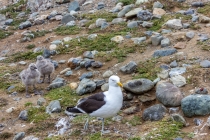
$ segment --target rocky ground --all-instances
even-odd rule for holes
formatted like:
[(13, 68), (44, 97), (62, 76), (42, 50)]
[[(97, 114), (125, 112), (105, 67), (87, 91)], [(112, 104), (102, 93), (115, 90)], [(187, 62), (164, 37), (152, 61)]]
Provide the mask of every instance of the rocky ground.
[[(37, 0), (26, 0), (12, 1), (0, 0), (0, 112), (0, 139), (29, 140), (84, 139), (93, 140), (100, 139), (159, 140), (210, 140), (209, 128), (210, 124), (210, 103), (209, 86), (210, 82), (209, 71), (210, 63), (209, 59), (210, 5), (207, 0), (199, 1), (193, 0), (171, 0), (167, 1), (127, 0), (80, 0), (76, 1), (68, 0), (41, 1)], [(84, 132), (83, 127), (87, 115), (80, 115), (75, 117), (69, 116), (64, 112), (66, 107), (75, 105), (78, 99), (108, 89), (107, 79), (114, 74), (118, 75), (123, 85), (124, 102), (121, 111), (114, 117), (105, 120), (105, 128), (112, 132), (101, 135), (101, 121), (96, 118), (91, 118), (89, 129)], [(50, 85), (46, 82), (36, 85), (41, 95), (35, 95), (30, 87), (31, 98), (25, 98), (25, 88), (19, 76), (20, 72), (28, 67), (30, 63), (35, 63), (37, 55), (42, 55), (54, 64), (55, 68)]]

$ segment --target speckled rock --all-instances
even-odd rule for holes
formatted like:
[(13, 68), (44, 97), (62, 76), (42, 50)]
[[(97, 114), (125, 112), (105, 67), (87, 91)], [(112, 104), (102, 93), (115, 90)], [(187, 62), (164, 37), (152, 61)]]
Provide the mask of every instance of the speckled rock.
[(78, 95), (83, 95), (87, 93), (93, 92), (96, 88), (96, 83), (93, 81), (89, 79), (84, 78), (85, 79), (81, 79), (83, 80), (79, 83), (78, 89), (77, 87), (76, 92)]

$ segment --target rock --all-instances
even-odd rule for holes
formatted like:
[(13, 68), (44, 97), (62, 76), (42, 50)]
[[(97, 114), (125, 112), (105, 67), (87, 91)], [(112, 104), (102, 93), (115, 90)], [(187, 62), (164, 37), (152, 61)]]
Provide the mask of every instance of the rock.
[(200, 62), (200, 66), (204, 68), (209, 68), (210, 66), (210, 61), (208, 60), (204, 60)]
[(109, 23), (105, 22), (104, 21), (101, 25), (101, 30), (106, 29), (109, 25)]
[(49, 50), (56, 50), (58, 46), (56, 44), (52, 44), (49, 46)]
[(130, 61), (129, 63), (124, 66), (123, 65), (120, 69), (120, 71), (127, 74), (131, 74), (132, 73), (136, 70), (137, 66), (137, 65), (134, 61)]
[(141, 27), (149, 28), (153, 26), (153, 23), (152, 22), (148, 22), (144, 21), (141, 25), (143, 26)]
[(142, 10), (141, 6), (140, 8), (136, 8), (132, 10), (125, 14), (125, 16), (126, 18), (130, 18), (136, 16), (138, 12), (140, 12)]
[(104, 80), (95, 80), (93, 81), (97, 84), (96, 85), (97, 88), (102, 86), (102, 85), (106, 83), (106, 80), (102, 79)]
[(80, 62), (83, 60), (79, 57), (75, 58), (70, 58), (67, 63), (67, 66), (71, 68), (72, 69), (73, 69), (80, 65)]
[(167, 56), (171, 55), (177, 52), (178, 51), (174, 48), (168, 48), (170, 49), (157, 50), (154, 52), (153, 57), (156, 57)]
[(56, 0), (56, 3), (61, 4), (70, 2), (72, 0)]
[(106, 83), (102, 85), (101, 88), (102, 91), (108, 91), (109, 87), (109, 85), (110, 84)]
[(70, 70), (66, 71), (66, 73), (64, 75), (67, 77), (72, 75), (74, 73)]
[(60, 103), (58, 100), (53, 100), (55, 101), (51, 101), (50, 103), (46, 108), (46, 113), (50, 114), (53, 113), (57, 113), (61, 112), (61, 108)]
[(170, 67), (173, 68), (177, 67), (178, 65), (175, 59), (174, 61), (170, 63)]
[(186, 37), (189, 39), (192, 39), (195, 35), (196, 34), (192, 31), (190, 31), (186, 33)]
[(195, 13), (195, 10), (193, 9), (189, 9), (183, 13), (185, 14), (183, 15), (191, 15)]
[(146, 40), (146, 37), (145, 36), (143, 37), (137, 38), (139, 37), (135, 38), (131, 38), (132, 41), (134, 41), (134, 44), (140, 44)]
[(104, 2), (99, 2), (98, 5), (97, 10), (103, 9), (105, 6)]
[(208, 40), (209, 38), (207, 34), (198, 34), (199, 38), (196, 40), (203, 41), (201, 42)]
[(123, 36), (117, 35), (119, 36), (116, 36), (112, 38), (111, 37), (111, 41), (113, 41), (117, 43), (122, 43), (124, 40)]
[(46, 103), (46, 100), (44, 98), (40, 97), (37, 101), (37, 105), (42, 106)]
[(187, 125), (186, 121), (183, 116), (182, 116), (178, 114), (172, 114), (171, 116), (174, 121), (179, 122), (183, 124), (185, 127)]
[(70, 68), (66, 68), (60, 72), (61, 75), (65, 73), (70, 70), (72, 69)]
[(178, 29), (176, 30), (182, 29), (182, 23), (180, 19), (171, 19), (173, 20), (168, 20), (165, 24), (166, 26), (173, 29)]
[(203, 121), (197, 118), (196, 118), (194, 119), (193, 120), (194, 124), (197, 126), (203, 125), (202, 124)]
[(119, 4), (118, 2), (116, 6), (111, 9), (113, 10), (110, 10), (110, 12), (115, 13), (120, 11), (121, 10), (122, 10), (123, 3), (119, 2)]
[(108, 78), (114, 74), (111, 70), (107, 70), (109, 71), (104, 72), (103, 77), (104, 78)]
[(5, 111), (8, 113), (11, 113), (15, 110), (17, 109), (15, 107), (11, 107)]
[(40, 139), (32, 135), (30, 136), (28, 136), (23, 139), (24, 140), (38, 140)]
[(168, 47), (170, 45), (170, 41), (169, 38), (165, 38), (161, 40), (161, 47)]
[(18, 132), (20, 133), (16, 133), (14, 138), (12, 139), (15, 140), (22, 140), (25, 136), (25, 132)]
[(168, 70), (162, 69), (158, 74), (157, 72), (157, 76), (162, 79), (167, 79), (169, 77), (169, 73)]
[(183, 100), (183, 96), (180, 90), (179, 89), (179, 88), (172, 84), (167, 82), (161, 82), (161, 81), (157, 83), (156, 88), (156, 96), (157, 100), (159, 100), (163, 105), (173, 107), (179, 106), (181, 103), (182, 98)]
[(146, 108), (143, 112), (143, 116), (142, 114), (143, 120), (148, 121), (156, 121), (161, 120), (164, 116), (166, 114), (167, 110), (162, 104), (157, 104), (152, 106), (148, 108)]
[(153, 15), (160, 15), (161, 16), (166, 14), (166, 11), (160, 8), (154, 8), (153, 11)]
[(153, 101), (156, 99), (156, 96), (151, 95), (147, 94), (146, 95), (142, 95), (138, 96), (139, 101), (144, 102), (142, 103)]
[(163, 8), (163, 6), (159, 1), (155, 1), (157, 2), (154, 2), (153, 6), (153, 10), (155, 8)]
[(138, 21), (130, 21), (132, 22), (128, 22), (127, 25), (128, 28), (134, 28), (138, 27)]
[(202, 15), (199, 15), (199, 22), (202, 23), (209, 23), (210, 22), (210, 18), (206, 16)]
[(78, 84), (74, 82), (72, 83), (69, 84), (69, 85), (71, 89), (75, 90), (78, 86)]
[(128, 114), (133, 114), (139, 110), (140, 109), (136, 106), (133, 106), (128, 108), (124, 110), (123, 109), (123, 113), (127, 114), (130, 115)]
[(130, 80), (123, 84), (123, 88), (126, 90), (136, 94), (140, 95), (150, 90), (154, 87), (154, 84), (151, 80), (143, 78), (139, 78), (141, 79)]
[(122, 18), (116, 18), (112, 20), (112, 24), (120, 24), (125, 22), (126, 21)]
[(191, 5), (193, 7), (203, 7), (205, 4), (202, 2), (192, 2)]
[(83, 80), (79, 83), (78, 89), (77, 87), (76, 92), (78, 95), (84, 95), (85, 93), (89, 93), (94, 91), (96, 88), (96, 83), (89, 79), (84, 78), (85, 79), (81, 79)]
[(140, 5), (140, 4), (148, 2), (148, 0), (136, 0), (136, 4), (135, 2), (136, 5)]
[(177, 114), (179, 111), (179, 107), (173, 107), (169, 108), (169, 114)]
[(71, 26), (75, 26), (76, 24), (76, 22), (74, 21), (70, 21), (65, 25), (70, 27)]
[(208, 94), (208, 92), (206, 88), (198, 88), (197, 90), (196, 88), (195, 94)]
[[(99, 36), (96, 34), (91, 34), (88, 36), (88, 40), (93, 40), (97, 38)], [(93, 56), (93, 58), (94, 58), (94, 57)]]
[(80, 64), (81, 67), (85, 67), (87, 69), (92, 66), (91, 64), (96, 61), (92, 60), (84, 60), (86, 61), (82, 61)]
[(55, 40), (51, 42), (51, 44), (60, 45), (58, 44), (62, 44), (64, 43), (60, 40)]
[(172, 76), (170, 79), (170, 80), (174, 85), (178, 87), (182, 87), (182, 86), (186, 85), (186, 80), (183, 76), (179, 75), (174, 75), (176, 76)]
[(30, 21), (26, 21), (21, 23), (20, 22), (19, 29), (24, 29), (32, 26), (32, 23)]
[(24, 65), (28, 64), (24, 61), (20, 61), (19, 64), (24, 66)]
[(134, 5), (128, 5), (124, 6), (122, 10), (118, 13), (117, 17), (120, 18), (124, 16), (125, 16), (126, 13), (130, 11), (131, 11), (131, 10), (133, 6)]
[(142, 10), (138, 12), (137, 15), (137, 16), (140, 20), (147, 21), (152, 19), (152, 13), (151, 13), (147, 10)]
[(166, 34), (171, 33), (171, 30), (163, 29), (162, 28), (161, 34)]
[(106, 22), (106, 19), (99, 18), (98, 20), (97, 18), (95, 25), (96, 23), (96, 27), (101, 27), (104, 22)]
[(186, 72), (186, 67), (175, 67), (177, 68), (172, 68), (169, 72), (170, 77), (172, 77), (176, 75), (180, 75)]
[(91, 66), (94, 68), (100, 68), (104, 65), (99, 61), (96, 61), (92, 63), (91, 62)]
[(112, 121), (118, 122), (122, 122), (120, 121), (124, 118), (122, 116), (116, 115), (118, 116), (114, 116), (112, 119)]
[(163, 36), (159, 34), (157, 35), (152, 35), (151, 37), (152, 45), (156, 45), (155, 46), (159, 45), (161, 41), (163, 38)]
[(79, 77), (79, 79), (80, 81), (85, 78), (92, 78), (93, 76), (93, 72), (86, 72), (88, 73), (84, 73), (80, 76), (82, 77)]
[(56, 79), (52, 81), (52, 82), (47, 88), (48, 90), (57, 88), (61, 87), (65, 85), (65, 80), (63, 78), (57, 77)]
[(192, 116), (202, 115), (202, 116), (210, 114), (210, 107), (208, 105), (210, 101), (210, 95), (195, 94), (193, 95), (186, 96), (183, 100), (182, 98), (181, 104), (181, 108), (183, 112), (186, 117), (194, 117)]
[(4, 22), (2, 25), (5, 23), (6, 17), (5, 15), (1, 14), (0, 15), (0, 23)]
[(22, 120), (27, 121), (28, 119), (28, 114), (27, 110), (22, 110), (24, 111), (21, 111), (18, 117), (21, 121)]
[(79, 11), (80, 9), (80, 7), (78, 1), (74, 1), (70, 3), (68, 9), (69, 12), (74, 11)]
[(13, 21), (13, 19), (8, 19), (5, 21), (5, 25), (10, 25)]
[(94, 57), (98, 52), (99, 51), (85, 51), (83, 54), (83, 55), (84, 58), (88, 58), (93, 59)]
[(76, 20), (75, 17), (69, 14), (67, 14), (63, 16), (61, 20), (61, 23), (65, 25), (69, 22), (71, 21), (75, 21)]
[(184, 42), (179, 42), (173, 46), (174, 48), (178, 49), (182, 49), (186, 48), (186, 43)]

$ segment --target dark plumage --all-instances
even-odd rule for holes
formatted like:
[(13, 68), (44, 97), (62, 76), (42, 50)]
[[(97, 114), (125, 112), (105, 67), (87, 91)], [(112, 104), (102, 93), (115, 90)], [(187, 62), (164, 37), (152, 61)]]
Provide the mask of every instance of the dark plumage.
[(37, 60), (36, 64), (37, 68), (41, 74), (42, 76), (43, 74), (43, 81), (42, 79), (41, 83), (44, 83), (45, 77), (45, 75), (48, 75), (48, 81), (49, 79), (48, 83), (50, 83), (50, 75), (53, 73), (54, 69), (54, 64), (49, 60), (44, 58), (43, 56), (39, 55), (38, 57), (37, 55)]
[(24, 84), (26, 88), (26, 96), (27, 98), (30, 97), (32, 96), (28, 93), (28, 86), (33, 86), (35, 91), (36, 88), (35, 85), (40, 79), (40, 73), (37, 69), (36, 65), (33, 63), (31, 63), (28, 68), (24, 70), (20, 73), (20, 77), (22, 81), (23, 85)]

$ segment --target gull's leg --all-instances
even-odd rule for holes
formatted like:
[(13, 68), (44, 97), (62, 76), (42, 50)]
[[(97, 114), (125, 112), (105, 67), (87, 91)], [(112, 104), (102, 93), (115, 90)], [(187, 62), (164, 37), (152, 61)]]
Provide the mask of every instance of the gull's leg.
[(50, 75), (49, 73), (48, 78), (48, 83), (52, 82), (51, 81), (50, 78), (51, 80)]
[(104, 118), (102, 118), (102, 131), (101, 129), (102, 134), (105, 134), (110, 133), (110, 130), (106, 130), (105, 132), (104, 127)]
[(89, 121), (89, 115), (86, 121), (84, 126), (84, 130), (87, 130), (88, 129)]
[(34, 90), (34, 94), (37, 95), (41, 95), (41, 94), (36, 88), (35, 83), (33, 86)]
[(31, 96), (28, 92), (28, 85), (26, 85), (26, 93), (25, 97), (28, 98), (32, 97)]

